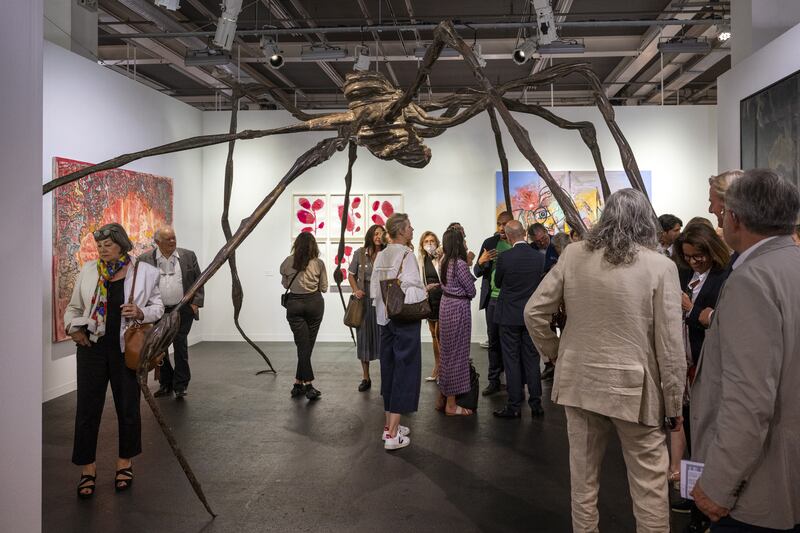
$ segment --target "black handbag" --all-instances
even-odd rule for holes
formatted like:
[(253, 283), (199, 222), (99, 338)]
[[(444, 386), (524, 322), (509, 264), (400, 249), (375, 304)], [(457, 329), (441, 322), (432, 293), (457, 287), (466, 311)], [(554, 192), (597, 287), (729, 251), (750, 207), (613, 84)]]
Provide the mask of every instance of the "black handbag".
[(288, 299), (291, 286), (296, 278), (299, 274), (300, 273), (298, 270), (292, 278), (284, 294), (281, 295), (281, 305), (285, 308), (287, 307)]
[(479, 381), (479, 375), (470, 359), (469, 365), (470, 379), (470, 390), (456, 396), (456, 404), (460, 407), (474, 411), (476, 410), (478, 405), (479, 391), (480, 386)]
[(401, 288), (400, 276), (402, 272), (404, 261), (409, 252), (406, 252), (401, 261), (400, 267), (396, 278), (379, 281), (388, 319), (400, 322), (408, 322), (419, 321), (427, 318), (431, 316), (431, 308), (427, 298), (419, 302), (411, 304), (405, 304), (405, 294)]

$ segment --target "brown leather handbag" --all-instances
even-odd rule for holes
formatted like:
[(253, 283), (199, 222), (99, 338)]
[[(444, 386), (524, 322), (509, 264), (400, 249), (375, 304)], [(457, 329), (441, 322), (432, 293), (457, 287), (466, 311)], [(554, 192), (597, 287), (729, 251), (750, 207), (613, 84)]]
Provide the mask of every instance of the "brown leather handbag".
[[(351, 295), (347, 306), (345, 312), (343, 320), (344, 325), (353, 328), (360, 328), (362, 324), (366, 310), (366, 305), (369, 305), (366, 296), (361, 299), (356, 298), (355, 295)], [(362, 248), (360, 256), (357, 285), (360, 290), (363, 290), (363, 286), (366, 268), (365, 264), (366, 258), (366, 251)]]
[(405, 294), (401, 288), (401, 283), (400, 278), (403, 268), (403, 263), (409, 252), (406, 252), (401, 261), (400, 267), (396, 278), (384, 280), (380, 282), (383, 300), (386, 308), (387, 316), (390, 320), (401, 322), (408, 322), (419, 321), (427, 318), (431, 316), (431, 308), (427, 298), (419, 302), (411, 304), (405, 304)]
[[(135, 320), (129, 323), (124, 333), (125, 351), (124, 355), (126, 367), (134, 371), (138, 371), (142, 349), (149, 333), (153, 327), (153, 323), (143, 323), (137, 320)], [(133, 303), (139, 261), (137, 260), (135, 265), (131, 289), (127, 303)], [(154, 368), (163, 358), (165, 354), (164, 353), (151, 360), (148, 366), (148, 372)]]

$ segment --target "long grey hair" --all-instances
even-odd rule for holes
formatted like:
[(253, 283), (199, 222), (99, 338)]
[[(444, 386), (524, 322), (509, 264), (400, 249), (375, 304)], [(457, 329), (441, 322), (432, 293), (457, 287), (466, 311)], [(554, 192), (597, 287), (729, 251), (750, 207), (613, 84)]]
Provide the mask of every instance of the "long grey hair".
[(635, 261), (639, 248), (655, 249), (658, 243), (656, 222), (652, 209), (646, 196), (639, 191), (629, 188), (617, 191), (608, 198), (598, 223), (590, 230), (585, 240), (587, 248), (592, 251), (602, 249), (604, 259), (613, 265), (631, 264)]

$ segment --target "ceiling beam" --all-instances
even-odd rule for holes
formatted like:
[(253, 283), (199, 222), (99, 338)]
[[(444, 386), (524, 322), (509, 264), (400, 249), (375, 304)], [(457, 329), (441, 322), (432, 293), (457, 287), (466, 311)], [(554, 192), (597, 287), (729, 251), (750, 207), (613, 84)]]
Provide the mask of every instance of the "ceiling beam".
[[(711, 52), (703, 57), (688, 69), (682, 72), (671, 80), (664, 88), (664, 93), (674, 93), (678, 91), (690, 82), (707, 71), (726, 57), (730, 55), (730, 51), (726, 49), (718, 49)], [(661, 91), (657, 91), (647, 100), (651, 103), (659, 103), (661, 99)]]

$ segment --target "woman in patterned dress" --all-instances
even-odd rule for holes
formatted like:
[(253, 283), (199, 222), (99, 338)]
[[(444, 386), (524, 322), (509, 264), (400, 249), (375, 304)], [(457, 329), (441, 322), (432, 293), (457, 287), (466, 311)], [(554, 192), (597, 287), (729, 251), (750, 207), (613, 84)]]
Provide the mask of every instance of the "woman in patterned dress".
[(362, 371), (362, 380), (358, 387), (358, 392), (364, 392), (370, 389), (371, 385), (369, 370), (369, 362), (380, 357), (380, 335), (376, 321), (375, 308), (372, 302), (374, 295), (370, 295), (370, 286), (373, 264), (379, 252), (385, 247), (384, 240), (385, 228), (375, 223), (366, 233), (364, 246), (355, 251), (351, 264), (350, 262), (348, 281), (356, 298), (365, 299), (365, 310), (361, 326), (357, 328), (357, 356), (361, 363)]
[(443, 293), (439, 313), (440, 343), (440, 363), (438, 381), (441, 394), (446, 400), (443, 405), (446, 416), (469, 416), (473, 411), (456, 405), (456, 396), (470, 390), (470, 378), (469, 363), (471, 332), (471, 313), (470, 300), (476, 295), (475, 280), (470, 271), (467, 261), (467, 251), (463, 234), (455, 229), (446, 230), (443, 239), (443, 255), (440, 276)]

